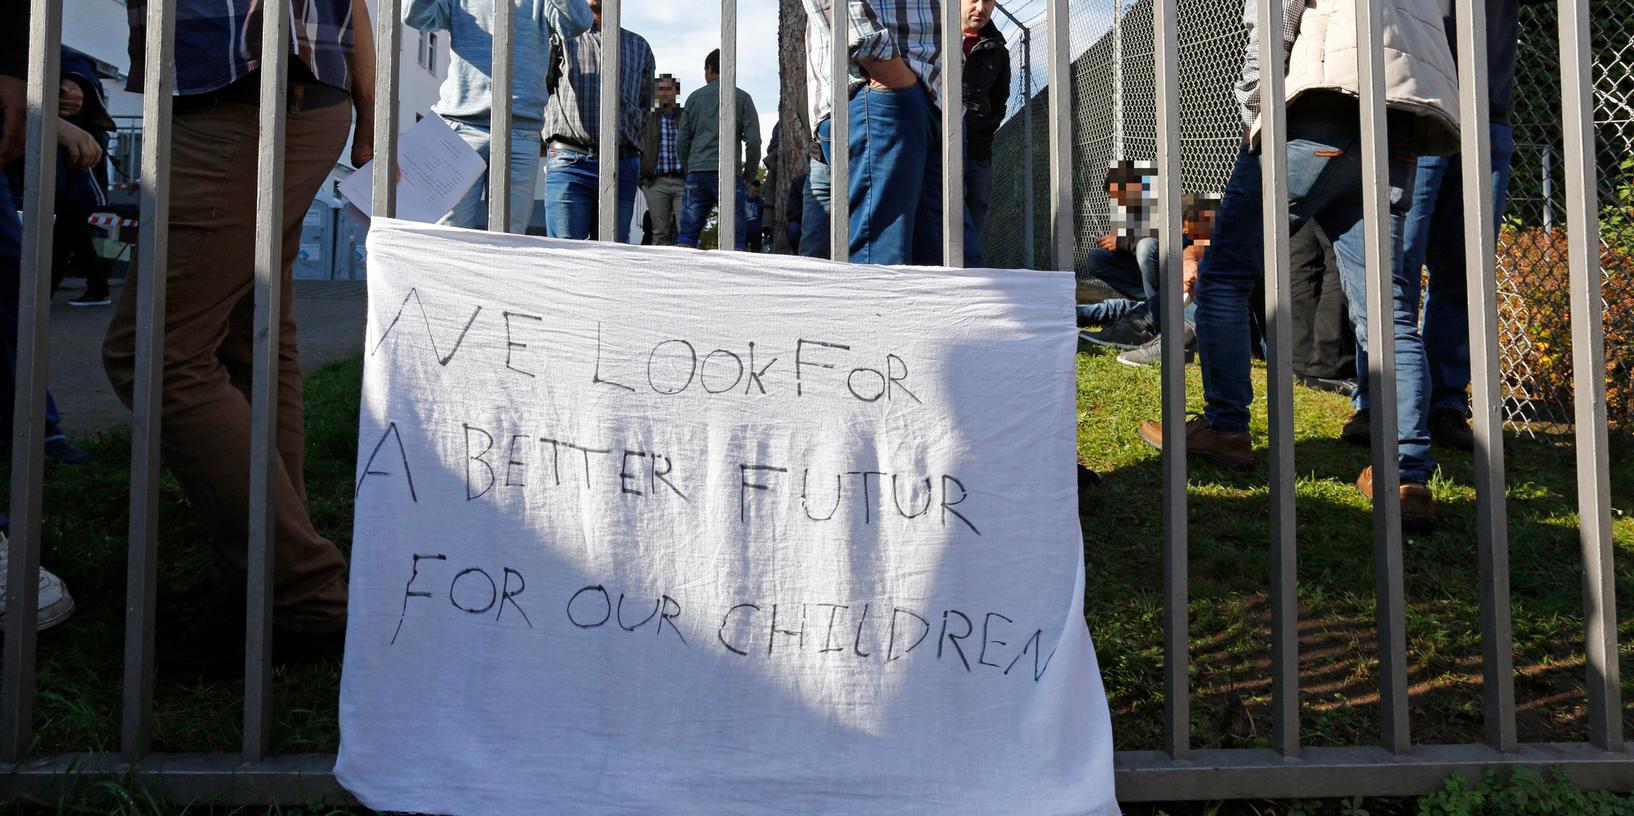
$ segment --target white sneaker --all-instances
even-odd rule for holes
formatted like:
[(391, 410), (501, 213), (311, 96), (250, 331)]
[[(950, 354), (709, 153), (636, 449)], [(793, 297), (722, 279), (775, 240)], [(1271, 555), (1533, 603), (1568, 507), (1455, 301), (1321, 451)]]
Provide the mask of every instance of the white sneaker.
[[(38, 622), (37, 631), (42, 631), (58, 625), (70, 617), (75, 609), (75, 604), (64, 583), (58, 576), (42, 567), (39, 572), (38, 607)], [(8, 540), (4, 533), (0, 533), (0, 626), (4, 625), (7, 601), (7, 574), (9, 570), (9, 551)]]

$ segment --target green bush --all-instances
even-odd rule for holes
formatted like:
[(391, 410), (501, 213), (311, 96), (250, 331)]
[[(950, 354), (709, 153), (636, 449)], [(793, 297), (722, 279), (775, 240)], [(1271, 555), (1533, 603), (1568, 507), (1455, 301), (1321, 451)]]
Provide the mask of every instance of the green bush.
[(1480, 784), (1472, 787), (1463, 775), (1455, 774), (1449, 777), (1442, 790), (1419, 800), (1419, 816), (1529, 816), (1533, 814), (1550, 814), (1594, 816), (1634, 816), (1634, 796), (1620, 796), (1603, 790), (1583, 791), (1558, 775), (1548, 781), (1536, 771), (1522, 768), (1505, 781), (1490, 769), (1485, 773)]

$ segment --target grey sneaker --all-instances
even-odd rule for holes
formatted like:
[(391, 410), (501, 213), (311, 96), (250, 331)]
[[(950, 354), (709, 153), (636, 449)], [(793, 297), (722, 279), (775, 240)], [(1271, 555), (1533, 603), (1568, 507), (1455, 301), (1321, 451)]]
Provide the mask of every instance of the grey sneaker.
[[(59, 577), (42, 567), (39, 572), (38, 599), (38, 616), (37, 631), (43, 631), (62, 623), (71, 616), (75, 609), (75, 604), (65, 585)], [(9, 570), (9, 549), (7, 536), (0, 532), (0, 626), (4, 625), (8, 595), (7, 588), (7, 574)]]
[[(1136, 367), (1150, 367), (1160, 365), (1162, 360), (1162, 338), (1160, 334), (1139, 347), (1120, 353), (1117, 357), (1117, 361), (1125, 365)], [(1186, 343), (1184, 360), (1188, 365), (1194, 361), (1195, 353), (1195, 346), (1192, 333), (1188, 330), (1186, 337)]]
[(1080, 335), (1083, 340), (1099, 345), (1125, 349), (1134, 349), (1146, 343), (1155, 337), (1156, 333), (1149, 319), (1142, 316), (1130, 316), (1098, 332), (1084, 332)]

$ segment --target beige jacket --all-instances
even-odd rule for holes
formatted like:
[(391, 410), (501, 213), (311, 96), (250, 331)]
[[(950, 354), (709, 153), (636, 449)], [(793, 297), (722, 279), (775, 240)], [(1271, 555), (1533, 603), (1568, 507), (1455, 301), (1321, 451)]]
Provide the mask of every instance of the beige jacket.
[[(1391, 152), (1419, 155), (1444, 155), (1457, 151), (1459, 126), (1456, 70), (1444, 25), (1446, 0), (1374, 0), (1381, 5), (1383, 50), (1382, 57)], [(1286, 100), (1290, 104), (1314, 92), (1336, 92), (1352, 98), (1359, 97), (1359, 79), (1356, 0), (1309, 0), (1291, 50), (1286, 85)], [(1253, 137), (1257, 143), (1260, 123), (1256, 120)]]

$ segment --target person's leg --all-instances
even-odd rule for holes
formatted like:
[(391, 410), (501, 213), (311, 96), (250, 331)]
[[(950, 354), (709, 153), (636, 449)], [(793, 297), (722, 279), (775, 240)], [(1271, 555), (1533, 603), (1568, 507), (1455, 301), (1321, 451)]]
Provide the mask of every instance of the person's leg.
[(735, 250), (746, 252), (749, 248), (749, 224), (747, 214), (747, 190), (741, 174), (735, 178), (736, 195), (734, 201), (734, 220)]
[[(1401, 254), (1403, 267), (1420, 275), (1430, 253), (1432, 242), (1445, 243), (1449, 236), (1442, 231), (1437, 221), (1438, 210), (1443, 216), (1448, 214), (1441, 205), (1449, 200), (1442, 197), (1442, 187), (1450, 183), (1455, 189), (1455, 195), (1461, 193), (1456, 157), (1426, 156), (1418, 159), (1409, 204), (1402, 230)], [(1371, 404), (1366, 370), (1367, 365), (1365, 339), (1357, 345), (1358, 388), (1352, 402), (1358, 410), (1367, 410)], [(1461, 202), (1454, 202), (1453, 218), (1461, 217)], [(1457, 318), (1462, 326), (1467, 323), (1467, 318), (1449, 314), (1448, 318)], [(1461, 232), (1454, 232), (1458, 237), (1461, 247)], [(1427, 326), (1425, 344), (1429, 346)]]
[(581, 240), (589, 238), (595, 219), (597, 199), (598, 170), (594, 158), (584, 153), (552, 147), (545, 156), (547, 231), (549, 237)]
[(830, 190), (830, 169), (828, 163), (815, 159), (810, 159), (807, 178), (803, 193), (799, 247), (799, 253), (805, 257), (829, 258), (830, 219), (828, 201)]
[(1144, 314), (1149, 307), (1147, 302), (1142, 300), (1119, 298), (1113, 298), (1092, 304), (1085, 304), (1076, 306), (1076, 318), (1078, 327), (1101, 326), (1110, 326), (1131, 315)]
[(639, 154), (618, 159), (618, 216), (615, 226), (617, 243), (629, 244), (632, 224), (634, 216), (634, 209), (640, 165)]
[[(236, 385), (220, 352), (238, 356), (250, 335), (244, 304), (252, 304), (257, 111), (253, 105), (224, 102), (209, 109), (175, 116), (172, 125), (174, 150), (191, 158), (172, 167), (172, 184), (191, 193), (172, 202), (167, 285), (162, 418), (164, 459), (212, 530), (218, 565), (229, 580), (243, 581), (249, 500), (248, 479), (250, 403)], [(274, 602), (278, 625), (294, 630), (334, 631), (344, 627), (346, 612), (345, 563), (336, 547), (313, 530), (303, 499), (300, 380), (291, 313), (280, 326), (278, 454), (273, 471), (276, 528)], [(345, 103), (318, 110), (290, 113), (287, 128), (283, 283), (286, 295), (302, 217), (343, 146), (351, 114)], [(136, 285), (125, 286), (104, 344), (104, 365), (116, 392), (129, 406), (134, 372)]]
[(965, 234), (965, 266), (972, 268), (984, 267), (986, 263), (982, 240), (990, 205), (993, 180), (992, 159), (965, 161), (965, 195), (967, 220)]
[(946, 259), (943, 244), (942, 160), (939, 134), (940, 121), (938, 109), (929, 106), (922, 128), (927, 135), (930, 151), (924, 155), (910, 154), (901, 158), (919, 162), (919, 202), (912, 212), (912, 227), (910, 264), (934, 266), (950, 265), (963, 259)]
[[(1396, 372), (1398, 457), (1401, 482), (1427, 484), (1437, 467), (1431, 454), (1427, 422), (1429, 380), (1418, 322), (1421, 272), (1406, 269), (1402, 240), (1416, 166), (1410, 158), (1391, 161), (1392, 317)], [(1318, 149), (1341, 149), (1345, 154), (1329, 162), (1331, 186), (1317, 218), (1332, 239), (1342, 282), (1360, 345), (1366, 348), (1368, 324), (1366, 301), (1367, 279), (1364, 229), (1362, 216), (1360, 159), (1354, 141), (1340, 146), (1317, 141)], [(1295, 130), (1290, 126), (1290, 165), (1293, 161)]]
[(510, 217), (510, 231), (515, 234), (524, 234), (530, 219), (540, 166), (540, 134), (536, 131), (521, 129), (513, 129), (511, 139), (511, 155), (510, 178), (511, 196), (509, 211)]
[(676, 221), (680, 211), (678, 206), (684, 198), (685, 184), (674, 176), (658, 177), (645, 190), (654, 230), (653, 244), (666, 246), (675, 244), (677, 234)]
[(1111, 251), (1097, 248), (1090, 250), (1085, 260), (1084, 277), (1097, 279), (1124, 297), (1132, 299), (1145, 299), (1145, 290), (1142, 280), (1140, 268), (1133, 254), (1127, 252)]
[[(486, 228), (487, 220), (486, 193), (487, 189), (487, 176), (485, 172), (437, 223), (472, 229)], [(445, 123), (487, 163), (489, 155), (490, 131), (486, 129), (455, 120), (445, 119)]]
[(696, 172), (686, 174), (685, 193), (685, 200), (677, 246), (696, 248), (710, 212), (715, 205), (717, 196), (718, 175), (713, 172)]
[(926, 90), (918, 85), (897, 91), (865, 87), (852, 98), (850, 106), (850, 174), (848, 195), (850, 203), (850, 259), (852, 263), (905, 264), (913, 262), (916, 250), (915, 235), (923, 189), (927, 179), (926, 161), (932, 150), (932, 107)]
[(1293, 371), (1296, 377), (1325, 376), (1315, 373), (1319, 368), (1319, 354), (1315, 340), (1315, 330), (1321, 283), (1325, 270), (1323, 251), (1313, 232), (1316, 228), (1314, 223), (1307, 223), (1300, 231), (1290, 236), (1290, 284), (1288, 313), (1291, 319), (1291, 342)]
[(1332, 243), (1318, 225), (1311, 221), (1311, 229), (1321, 249), (1324, 267), (1317, 296), (1314, 335), (1316, 356), (1312, 362), (1317, 376), (1335, 379), (1355, 378), (1357, 373), (1356, 357), (1357, 343), (1348, 310), (1348, 303), (1339, 277), (1337, 260)]
[(1261, 174), (1258, 156), (1241, 146), (1221, 201), (1214, 236), (1202, 262), (1195, 293), (1197, 346), (1201, 364), (1205, 403), (1204, 415), (1213, 431), (1224, 433), (1247, 432), (1249, 423), (1249, 406), (1253, 399), (1250, 362), (1249, 301), (1256, 279), (1263, 275)]

